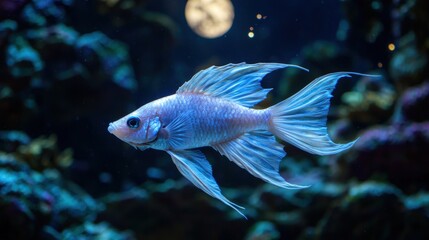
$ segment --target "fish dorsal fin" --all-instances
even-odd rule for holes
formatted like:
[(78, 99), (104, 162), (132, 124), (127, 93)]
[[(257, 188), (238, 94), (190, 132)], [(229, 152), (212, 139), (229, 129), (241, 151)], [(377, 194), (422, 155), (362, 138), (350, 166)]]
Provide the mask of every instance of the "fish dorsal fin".
[(271, 89), (265, 89), (261, 87), (260, 82), (265, 75), (277, 69), (289, 67), (299, 68), (308, 71), (308, 70), (299, 66), (279, 63), (260, 63), (252, 64), (241, 63), (237, 64), (229, 64), (222, 66), (213, 66), (199, 72), (193, 76), (190, 80), (186, 82), (177, 90), (176, 94), (190, 93), (203, 94), (215, 97), (223, 98), (229, 100), (246, 107), (251, 107), (263, 100)]

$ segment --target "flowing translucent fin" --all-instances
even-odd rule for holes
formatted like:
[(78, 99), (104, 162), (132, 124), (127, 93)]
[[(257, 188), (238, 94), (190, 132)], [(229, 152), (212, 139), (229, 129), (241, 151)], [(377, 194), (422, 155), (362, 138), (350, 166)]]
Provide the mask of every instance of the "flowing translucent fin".
[(189, 93), (204, 94), (215, 97), (223, 98), (229, 100), (246, 107), (251, 107), (263, 100), (271, 89), (263, 89), (260, 84), (261, 79), (267, 74), (277, 69), (291, 67), (302, 69), (308, 71), (308, 70), (299, 66), (277, 63), (260, 63), (252, 64), (241, 63), (237, 64), (229, 64), (222, 66), (213, 66), (199, 72), (192, 77), (192, 79), (186, 82), (177, 90), (177, 94)]
[(272, 115), (270, 126), (270, 131), (283, 140), (288, 142), (303, 150), (314, 154), (325, 155), (334, 154), (350, 148), (357, 140), (344, 144), (337, 144), (332, 141), (328, 135), (326, 123), (330, 102), (331, 94), (338, 80), (343, 77), (350, 77), (350, 75), (355, 75), (371, 77), (377, 77), (379, 76), (367, 75), (358, 73), (346, 72), (339, 72), (325, 75), (314, 80), (300, 91), (289, 98), (269, 108)]
[(244, 209), (244, 208), (230, 201), (225, 197), (222, 194), (220, 189), (212, 175), (212, 171), (211, 166), (207, 160), (202, 152), (198, 150), (182, 150), (180, 151), (167, 151), (180, 172), (184, 176), (196, 186), (211, 196), (218, 199), (224, 203), (232, 208), (245, 218), (247, 217), (238, 209)]
[(185, 111), (187, 112), (182, 113), (166, 126), (166, 132), (167, 130), (169, 136), (167, 140), (170, 146), (174, 149), (183, 149), (183, 148), (186, 144), (188, 139), (192, 138), (192, 132), (190, 120), (190, 116), (191, 112), (189, 111)]
[(283, 149), (283, 146), (276, 141), (274, 136), (270, 132), (261, 130), (243, 134), (243, 135), (238, 138), (231, 141), (212, 146), (215, 149), (232, 161), (253, 175), (267, 182), (283, 188), (294, 189), (304, 188), (306, 186), (302, 186), (286, 182), (280, 175), (278, 171), (279, 169), (279, 163), (286, 154)]

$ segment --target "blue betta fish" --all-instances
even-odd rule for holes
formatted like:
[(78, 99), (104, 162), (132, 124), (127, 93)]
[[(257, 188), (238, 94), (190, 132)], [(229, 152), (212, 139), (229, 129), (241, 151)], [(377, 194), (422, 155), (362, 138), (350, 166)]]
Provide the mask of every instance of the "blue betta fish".
[(306, 187), (286, 182), (279, 173), (279, 164), (286, 154), (281, 143), (276, 141), (275, 136), (309, 153), (321, 155), (335, 154), (350, 148), (357, 140), (344, 144), (335, 144), (328, 135), (326, 124), (332, 90), (339, 79), (356, 73), (341, 72), (328, 74), (316, 79), (293, 96), (266, 109), (251, 109), (254, 105), (262, 101), (270, 90), (261, 87), (260, 82), (265, 75), (277, 69), (291, 67), (309, 71), (299, 66), (277, 63), (265, 63), (249, 64), (241, 63), (222, 66), (213, 66), (199, 72), (181, 86), (175, 94), (151, 102), (109, 125), (107, 130), (123, 141), (141, 150), (149, 148), (167, 151), (180, 172), (196, 186), (211, 196), (218, 199), (245, 217), (239, 210), (244, 208), (230, 201), (224, 196), (212, 175), (211, 166), (201, 151), (195, 148), (210, 146), (253, 175), (271, 184), (288, 189), (297, 189)]

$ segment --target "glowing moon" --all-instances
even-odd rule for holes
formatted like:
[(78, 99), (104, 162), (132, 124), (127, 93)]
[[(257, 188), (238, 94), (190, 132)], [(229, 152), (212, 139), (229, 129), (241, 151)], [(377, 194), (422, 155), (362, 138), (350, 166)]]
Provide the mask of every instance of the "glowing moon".
[(232, 4), (230, 0), (188, 0), (185, 9), (185, 16), (188, 24), (192, 29), (196, 33), (201, 36), (207, 38), (214, 38), (219, 37), (226, 33), (231, 27), (233, 22), (234, 16), (234, 9)]

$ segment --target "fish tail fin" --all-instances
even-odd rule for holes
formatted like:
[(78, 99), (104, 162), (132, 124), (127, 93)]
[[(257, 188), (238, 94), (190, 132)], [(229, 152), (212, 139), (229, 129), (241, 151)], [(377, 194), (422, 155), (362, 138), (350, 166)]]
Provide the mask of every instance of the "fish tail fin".
[(342, 144), (336, 144), (330, 138), (327, 132), (327, 116), (330, 103), (331, 93), (339, 79), (345, 77), (352, 77), (349, 75), (355, 75), (371, 77), (377, 76), (348, 72), (338, 72), (322, 76), (314, 80), (300, 91), (287, 99), (267, 109), (271, 112), (271, 118), (269, 124), (270, 131), (279, 138), (303, 150), (313, 154), (324, 155), (334, 154), (348, 149), (353, 146), (357, 139), (348, 143)]

